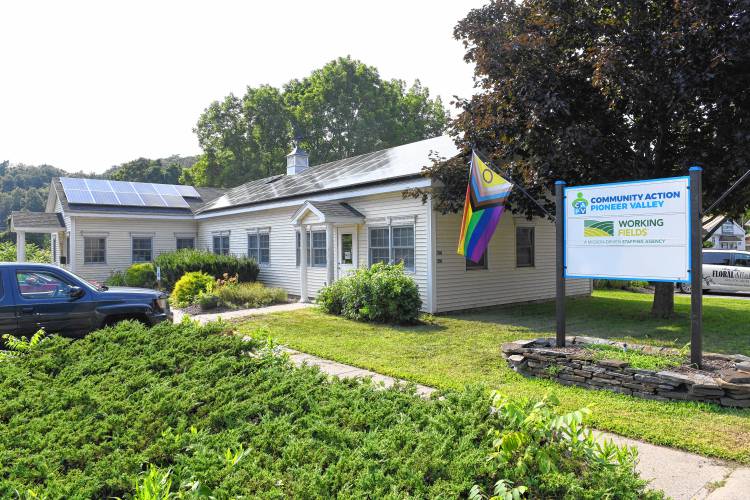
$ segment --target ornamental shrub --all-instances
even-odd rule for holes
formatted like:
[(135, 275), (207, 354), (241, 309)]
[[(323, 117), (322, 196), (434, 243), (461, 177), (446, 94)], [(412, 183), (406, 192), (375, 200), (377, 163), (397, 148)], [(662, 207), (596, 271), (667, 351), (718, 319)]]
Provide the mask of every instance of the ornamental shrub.
[[(52, 258), (51, 251), (48, 249), (41, 248), (33, 243), (26, 243), (25, 248), (26, 262), (41, 263), (52, 263)], [(16, 244), (12, 241), (4, 241), (0, 243), (0, 262), (15, 262), (16, 260), (17, 251)]]
[(156, 273), (153, 264), (149, 263), (138, 263), (130, 266), (124, 273), (124, 280), (126, 285), (133, 287), (154, 288), (156, 285)]
[(223, 286), (218, 287), (215, 291), (221, 305), (232, 308), (252, 308), (263, 307), (287, 301), (287, 293), (282, 289), (265, 287), (262, 283), (241, 283)]
[(224, 255), (218, 255), (211, 252), (192, 249), (183, 249), (177, 251), (162, 253), (154, 258), (154, 266), (160, 267), (162, 284), (165, 288), (171, 290), (179, 279), (186, 273), (200, 271), (208, 274), (217, 279), (222, 278), (224, 274), (231, 276), (237, 275), (240, 282), (255, 282), (259, 272), (259, 268), (255, 260), (244, 256)]
[(318, 302), (326, 312), (343, 316), (355, 320), (384, 323), (412, 324), (417, 322), (422, 304), (417, 284), (412, 277), (405, 274), (403, 264), (393, 265), (378, 263), (368, 268), (359, 269), (352, 274), (337, 281), (321, 290), (318, 297)]
[(195, 303), (200, 294), (208, 292), (212, 290), (214, 285), (214, 278), (208, 274), (200, 272), (188, 272), (179, 279), (175, 285), (170, 298), (175, 307), (185, 307)]
[[(619, 465), (615, 449), (597, 451), (587, 443), (581, 447), (565, 434), (576, 419), (559, 421), (545, 411), (541, 418), (526, 418), (535, 407), (523, 404), (518, 408), (496, 403), (492, 412), (484, 387), (472, 386), (428, 400), (417, 397), (412, 387), (381, 390), (369, 381), (331, 379), (314, 367), (295, 368), (284, 356), (274, 356), (263, 339), (221, 334), (227, 326), (217, 323), (201, 326), (189, 321), (178, 324), (161, 323), (150, 329), (136, 322), (123, 322), (75, 341), (53, 336), (25, 354), (0, 361), (0, 458), (0, 498), (238, 498), (466, 498), (474, 485), (489, 493), (500, 478), (527, 488), (527, 498), (649, 498), (650, 494), (627, 461)], [(500, 453), (492, 446), (495, 439), (504, 445)]]
[(116, 271), (111, 273), (109, 277), (105, 280), (104, 284), (108, 286), (127, 286), (124, 273), (120, 271)]

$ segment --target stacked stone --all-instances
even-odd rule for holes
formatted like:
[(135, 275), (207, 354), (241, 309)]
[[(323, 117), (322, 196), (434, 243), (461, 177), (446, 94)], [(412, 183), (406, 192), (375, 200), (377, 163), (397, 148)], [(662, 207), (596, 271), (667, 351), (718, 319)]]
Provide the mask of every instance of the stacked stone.
[[(594, 389), (602, 389), (647, 399), (663, 401), (676, 400), (709, 402), (729, 407), (750, 408), (750, 358), (741, 355), (729, 356), (709, 353), (708, 357), (733, 363), (733, 368), (722, 371), (718, 377), (696, 372), (683, 373), (669, 370), (655, 371), (633, 368), (625, 361), (613, 359), (595, 360), (587, 353), (555, 348), (555, 339), (522, 340), (502, 345), (502, 351), (512, 369), (526, 376), (552, 379), (563, 385), (570, 385)], [(583, 347), (587, 344), (605, 344), (624, 347), (622, 343), (587, 337), (572, 338), (569, 345)], [(627, 349), (634, 349), (652, 353), (677, 354), (675, 349), (636, 345), (627, 345)]]

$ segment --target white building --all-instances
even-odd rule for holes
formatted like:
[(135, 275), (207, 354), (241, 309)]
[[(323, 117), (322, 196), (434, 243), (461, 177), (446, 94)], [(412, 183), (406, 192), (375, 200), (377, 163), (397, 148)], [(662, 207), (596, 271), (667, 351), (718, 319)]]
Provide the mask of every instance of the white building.
[(746, 250), (746, 233), (743, 227), (732, 219), (724, 220), (724, 216), (718, 216), (713, 218), (709, 217), (704, 218), (704, 232), (712, 231), (719, 224), (721, 224), (711, 236), (708, 241), (713, 244), (712, 248), (721, 249), (742, 250)]
[[(461, 214), (441, 215), (419, 199), (402, 196), (405, 189), (415, 187), (430, 188), (431, 180), (421, 175), (422, 167), (428, 164), (430, 151), (449, 158), (457, 153), (451, 138), (443, 136), (308, 168), (308, 154), (296, 148), (287, 156), (287, 174), (256, 180), (228, 190), (114, 182), (98, 180), (53, 180), (45, 214), (13, 213), (10, 224), (22, 242), (26, 232), (51, 232), (55, 262), (86, 278), (104, 281), (113, 271), (124, 270), (134, 262), (149, 261), (159, 253), (185, 247), (254, 257), (260, 265), (259, 279), (270, 286), (281, 287), (302, 298), (314, 297), (320, 288), (356, 268), (382, 261), (402, 261), (419, 286), (425, 311), (440, 312), (508, 303), (549, 299), (555, 296), (555, 233), (553, 224), (542, 217), (531, 220), (505, 213), (482, 262), (477, 266), (456, 253)], [(591, 280), (569, 280), (567, 290), (571, 296), (591, 293)]]

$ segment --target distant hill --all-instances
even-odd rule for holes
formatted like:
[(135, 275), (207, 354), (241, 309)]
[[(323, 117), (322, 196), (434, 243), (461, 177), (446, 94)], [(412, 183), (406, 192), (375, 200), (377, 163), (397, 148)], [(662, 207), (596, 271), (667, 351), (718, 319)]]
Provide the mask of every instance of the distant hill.
[(178, 155), (173, 155), (166, 158), (153, 159), (143, 158), (143, 157), (112, 167), (103, 173), (101, 177), (116, 180), (125, 180), (135, 182), (147, 182), (171, 184), (179, 184), (182, 171), (186, 168), (192, 167), (198, 160), (198, 156), (189, 156), (185, 157)]

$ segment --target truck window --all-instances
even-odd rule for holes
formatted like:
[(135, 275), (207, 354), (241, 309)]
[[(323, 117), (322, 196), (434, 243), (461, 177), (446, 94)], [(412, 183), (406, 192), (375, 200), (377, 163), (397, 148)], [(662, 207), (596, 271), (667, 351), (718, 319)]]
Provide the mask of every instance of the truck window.
[(739, 254), (735, 254), (734, 263), (735, 266), (744, 267), (750, 267), (750, 254), (743, 254), (737, 253)]
[(726, 252), (705, 252), (703, 255), (703, 264), (720, 265), (731, 265), (731, 254)]
[(25, 271), (16, 273), (16, 277), (19, 291), (22, 297), (29, 299), (52, 298), (65, 298), (69, 297), (70, 293), (71, 284), (48, 272)]

